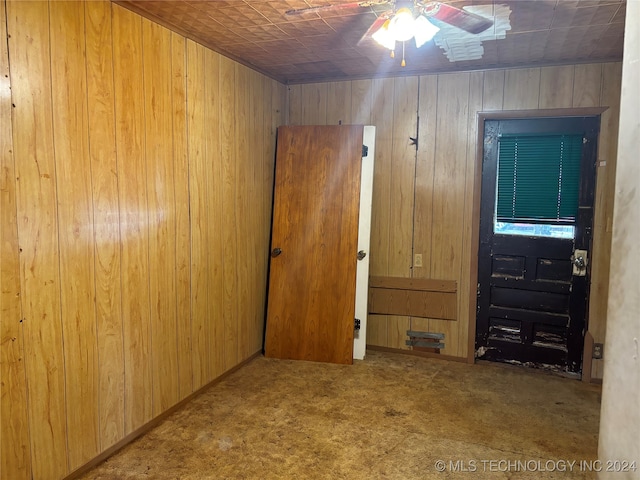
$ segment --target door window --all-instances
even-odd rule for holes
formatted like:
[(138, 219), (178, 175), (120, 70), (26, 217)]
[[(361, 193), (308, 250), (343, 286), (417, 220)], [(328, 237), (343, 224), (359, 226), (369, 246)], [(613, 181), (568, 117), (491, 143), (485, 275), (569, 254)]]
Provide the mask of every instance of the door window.
[(494, 233), (501, 234), (534, 236), (573, 239), (578, 208), (578, 196), (580, 184), (580, 168), (583, 138), (580, 134), (540, 134), (499, 135), (498, 162), (494, 219)]

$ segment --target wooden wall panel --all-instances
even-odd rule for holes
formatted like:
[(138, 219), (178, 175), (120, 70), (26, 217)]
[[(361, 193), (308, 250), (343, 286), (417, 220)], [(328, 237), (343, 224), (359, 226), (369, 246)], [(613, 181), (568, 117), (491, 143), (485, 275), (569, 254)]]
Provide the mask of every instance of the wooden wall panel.
[(572, 105), (574, 107), (591, 107), (600, 105), (600, 95), (602, 80), (602, 76), (603, 64), (588, 64), (584, 65), (575, 65)]
[(16, 180), (17, 215), (20, 255), (21, 296), (24, 326), (25, 367), (28, 392), (27, 406), (29, 418), (31, 461), (33, 478), (61, 478), (68, 470), (66, 411), (64, 395), (64, 357), (61, 316), (57, 202), (52, 116), (49, 9), (36, 2), (8, 2), (7, 7), (7, 32), (10, 37), (9, 50), (13, 112), (13, 139)]
[(505, 71), (504, 89), (503, 98), (503, 110), (529, 109), (537, 109), (539, 105), (540, 79), (541, 73), (540, 68), (530, 68), (528, 69), (509, 69)]
[(413, 253), (422, 255), (422, 267), (413, 265), (412, 276), (416, 278), (431, 278), (432, 251), (434, 173), (437, 130), (436, 125), (436, 119), (438, 92), (438, 76), (422, 76), (419, 80), (419, 87), (420, 91), (418, 108), (419, 122), (419, 146), (417, 152), (415, 188), (414, 237)]
[[(86, 97), (77, 94), (86, 91), (84, 9), (71, 2), (54, 2), (50, 7), (51, 68), (55, 170), (58, 210), (62, 329), (63, 327), (65, 367), (65, 398), (67, 411), (74, 413), (67, 415), (67, 435), (69, 469), (73, 470), (94, 457), (99, 452), (97, 340), (96, 332), (94, 266), (94, 243), (91, 169), (88, 151), (88, 125)], [(77, 409), (79, 404), (86, 404), (85, 408)]]
[(145, 147), (145, 117), (144, 80), (142, 54), (142, 22), (140, 17), (119, 7), (114, 7), (113, 14), (115, 101), (116, 141), (117, 148), (119, 201), (121, 222), (124, 227), (121, 231), (122, 309), (124, 332), (125, 372), (125, 434), (130, 433), (152, 419), (152, 380), (149, 269), (149, 215), (147, 195)]
[[(264, 168), (267, 157), (260, 154), (264, 151), (265, 137), (260, 126), (270, 124), (265, 118), (265, 98), (271, 98), (270, 91), (264, 88), (264, 77), (251, 69), (247, 69), (249, 73), (249, 78), (251, 97), (250, 121), (248, 126), (250, 134), (249, 143), (259, 161), (251, 162), (251, 154), (247, 155), (245, 170), (250, 181), (249, 189), (245, 193), (240, 192), (239, 200), (244, 204), (244, 209), (247, 213), (247, 223), (246, 227), (247, 245), (245, 254), (247, 265), (248, 298), (260, 303), (266, 300), (265, 293), (266, 277), (262, 277), (261, 261), (265, 251), (262, 235), (265, 226), (261, 209), (252, 205), (255, 198), (264, 198), (268, 196), (263, 188), (265, 175)], [(244, 331), (243, 340), (239, 346), (240, 358), (246, 358), (261, 348), (261, 342), (256, 334), (261, 331), (260, 322), (263, 313), (247, 304), (246, 318), (239, 318), (244, 324)]]
[[(232, 167), (230, 183), (231, 190), (229, 195), (234, 197), (236, 217), (234, 219), (235, 236), (233, 238), (236, 243), (236, 258), (235, 267), (229, 276), (234, 275), (233, 282), (235, 288), (233, 306), (235, 310), (232, 317), (234, 321), (233, 334), (236, 338), (235, 362), (241, 356), (244, 345), (248, 340), (247, 323), (248, 319), (247, 302), (239, 300), (250, 298), (250, 271), (249, 262), (254, 262), (255, 258), (249, 254), (250, 234), (249, 226), (251, 214), (244, 199), (245, 195), (251, 196), (255, 194), (252, 190), (252, 174), (247, 157), (251, 153), (247, 150), (253, 134), (251, 129), (252, 105), (252, 95), (250, 94), (236, 97), (234, 117), (237, 132), (246, 132), (244, 137), (237, 137), (234, 144), (236, 151), (236, 161)], [(238, 65), (236, 69), (236, 84), (244, 91), (251, 92), (252, 85), (249, 70), (245, 67)], [(225, 286), (228, 278), (225, 272)]]
[(172, 119), (173, 157), (173, 165), (175, 196), (175, 209), (176, 239), (175, 244), (176, 266), (176, 315), (178, 384), (179, 400), (183, 399), (193, 392), (193, 367), (191, 359), (192, 348), (190, 304), (190, 261), (191, 257), (189, 195), (189, 170), (187, 142), (188, 138), (187, 124), (186, 45), (185, 38), (173, 32), (171, 38)]
[(120, 223), (118, 195), (117, 165), (114, 114), (113, 51), (111, 25), (111, 8), (107, 2), (87, 2), (85, 7), (87, 99), (92, 99), (91, 107), (88, 111), (88, 136), (93, 198), (95, 269), (95, 298), (98, 369), (99, 424), (101, 450), (108, 448), (124, 436), (124, 369), (123, 328), (121, 310)]
[[(2, 128), (0, 181), (2, 264), (0, 304), (1, 375), (0, 476), (13, 479), (62, 478), (139, 429), (178, 402), (260, 350), (262, 344), (276, 127), (286, 118), (286, 87), (106, 0), (84, 3), (35, 1), (6, 3), (8, 32), (4, 32), (4, 0), (0, 4), (2, 29), (10, 50), (2, 49)], [(223, 249), (225, 238), (235, 250), (226, 258)]]
[(351, 100), (352, 93), (351, 90), (351, 82), (332, 82), (327, 85), (327, 112), (326, 125), (339, 125), (337, 124), (347, 125), (352, 123)]
[[(391, 191), (389, 210), (391, 223), (389, 231), (389, 265), (388, 272), (390, 276), (411, 277), (413, 245), (413, 228), (416, 151), (409, 138), (417, 133), (417, 119), (418, 77), (402, 77), (394, 79), (394, 92), (390, 189)], [(402, 349), (408, 348), (405, 343), (407, 337), (406, 333), (410, 328), (410, 317), (388, 316), (387, 340), (390, 347)]]
[(505, 74), (505, 70), (494, 70), (490, 71), (484, 72), (483, 77), (483, 103), (482, 108), (484, 111), (497, 110), (503, 110)]
[(566, 66), (545, 67), (540, 69), (540, 94), (538, 105), (540, 109), (553, 108), (567, 108), (572, 106), (574, 90), (574, 65), (568, 65)]
[(208, 223), (207, 214), (209, 193), (206, 178), (206, 133), (204, 93), (205, 82), (204, 71), (204, 48), (187, 39), (187, 129), (189, 133), (187, 149), (189, 165), (189, 186), (191, 266), (190, 276), (191, 290), (191, 324), (193, 388), (198, 389), (209, 381), (208, 367), (211, 350), (208, 333), (206, 329), (208, 314), (208, 257), (210, 253), (206, 234)]
[(207, 241), (202, 247), (209, 250), (206, 267), (208, 282), (207, 309), (205, 315), (205, 333), (209, 340), (208, 382), (212, 380), (229, 368), (224, 361), (226, 350), (234, 348), (234, 343), (224, 338), (223, 305), (223, 258), (219, 257), (223, 249), (223, 243), (228, 227), (223, 226), (222, 220), (225, 210), (234, 206), (228, 204), (223, 185), (223, 179), (221, 155), (221, 141), (225, 120), (221, 101), (222, 95), (220, 89), (220, 55), (205, 48), (204, 53), (204, 133), (206, 154), (204, 168), (207, 196), (206, 200), (205, 229)]
[(287, 97), (288, 101), (287, 116), (287, 125), (301, 125), (304, 123), (302, 117), (302, 89), (303, 85), (292, 85), (287, 87)]
[(371, 80), (361, 80), (351, 82), (351, 97), (344, 100), (350, 102), (351, 118), (351, 123), (354, 124), (371, 125), (372, 95)]
[[(419, 77), (419, 101), (418, 105), (419, 127), (418, 135), (419, 141), (416, 162), (414, 227), (413, 254), (422, 255), (422, 266), (416, 266), (412, 261), (412, 278), (431, 278), (432, 251), (433, 211), (434, 167), (435, 167), (437, 105), (439, 76), (431, 75)], [(431, 332), (430, 319), (413, 317), (410, 325), (412, 331)], [(450, 339), (444, 338), (445, 343)]]
[[(149, 258), (163, 258), (161, 262), (150, 266), (149, 284), (153, 399), (153, 417), (174, 405), (178, 400), (177, 336), (176, 327), (176, 297), (165, 292), (175, 292), (175, 272), (176, 238), (175, 197), (172, 132), (171, 33), (165, 28), (143, 18), (142, 31), (145, 127), (144, 131), (145, 147), (148, 220)], [(159, 58), (170, 60), (160, 62)]]
[[(433, 223), (431, 257), (431, 276), (435, 279), (458, 280), (462, 266), (462, 256), (465, 196), (465, 183), (468, 131), (469, 88), (470, 80), (469, 74), (442, 75), (438, 83), (438, 95), (436, 129), (436, 152), (434, 160), (433, 213)], [(457, 339), (453, 336), (458, 324), (434, 320), (430, 324), (430, 331), (445, 334), (445, 347), (441, 352), (448, 355), (459, 356)]]
[[(225, 117), (222, 124), (220, 142), (222, 150), (222, 181), (221, 185), (223, 198), (222, 219), (223, 230), (221, 268), (224, 288), (222, 301), (224, 322), (221, 326), (225, 341), (224, 366), (235, 364), (238, 354), (238, 325), (237, 321), (238, 305), (235, 299), (237, 286), (236, 265), (238, 258), (238, 240), (236, 226), (238, 220), (236, 206), (236, 187), (237, 163), (236, 158), (246, 147), (244, 141), (236, 136), (236, 128), (242, 130), (247, 112), (236, 106), (247, 97), (236, 99), (233, 90), (230, 86), (241, 82), (244, 78), (237, 78), (238, 68), (230, 61), (223, 60), (221, 67), (221, 79), (223, 86), (222, 90), (226, 93), (221, 99), (221, 111)], [(243, 118), (238, 119), (239, 113)], [(246, 82), (242, 85), (246, 88)]]
[(306, 84), (301, 86), (301, 124), (310, 125), (326, 125), (327, 119), (328, 83), (317, 83), (315, 84)]
[[(22, 479), (31, 478), (31, 467), (24, 348), (24, 333), (20, 298), (20, 263), (16, 206), (16, 178), (11, 121), (11, 87), (9, 79), (9, 60), (6, 41), (0, 43), (0, 256), (0, 467), (0, 478)], [(6, 18), (4, 5), (0, 5), (0, 38), (6, 39)]]
[[(464, 200), (463, 225), (460, 269), (458, 287), (458, 319), (475, 318), (476, 303), (471, 300), (477, 288), (476, 279), (470, 277), (471, 272), (477, 271), (477, 252), (479, 237), (473, 229), (473, 223), (474, 215), (479, 207), (474, 203), (477, 198), (474, 191), (477, 169), (482, 167), (478, 165), (476, 144), (478, 132), (478, 121), (475, 113), (482, 110), (483, 102), (484, 74), (480, 72), (470, 73), (468, 107), (465, 174), (463, 187), (464, 191)], [(471, 322), (457, 321), (458, 357), (468, 357), (470, 352), (475, 351), (475, 329)]]
[[(370, 264), (370, 275), (389, 276), (390, 232), (392, 228), (392, 219), (390, 210), (391, 200), (391, 174), (392, 170), (394, 93), (394, 79), (376, 79), (369, 82), (371, 93), (371, 124), (376, 126), (376, 154), (374, 170), (372, 209), (372, 218), (370, 248), (371, 253)], [(367, 338), (376, 345), (388, 345), (388, 317), (372, 315), (367, 321)]]
[[(479, 167), (477, 156), (477, 115), (478, 111), (579, 107), (614, 105), (602, 117), (603, 124), (600, 138), (598, 183), (592, 275), (591, 322), (596, 340), (604, 338), (610, 233), (607, 229), (611, 219), (613, 186), (609, 178), (613, 162), (617, 129), (616, 98), (619, 94), (620, 77), (619, 64), (595, 64), (434, 75), (419, 77), (419, 95), (412, 85), (417, 78), (361, 80), (350, 82), (350, 88), (341, 82), (339, 92), (333, 83), (290, 86), (288, 90), (290, 124), (335, 123), (337, 105), (343, 101), (350, 104), (353, 122), (376, 125), (376, 164), (374, 182), (371, 247), (371, 276), (408, 276), (438, 280), (456, 280), (458, 285), (458, 304), (456, 321), (400, 317), (372, 315), (368, 319), (367, 344), (403, 349), (407, 329), (446, 333), (444, 354), (472, 359), (475, 315), (475, 279), (471, 278), (477, 251), (477, 233), (473, 231), (476, 174)], [(419, 117), (419, 149), (410, 160), (402, 154), (409, 136), (415, 134), (416, 109)], [(413, 265), (413, 254), (422, 254), (423, 268)], [(594, 362), (597, 376), (598, 363)]]

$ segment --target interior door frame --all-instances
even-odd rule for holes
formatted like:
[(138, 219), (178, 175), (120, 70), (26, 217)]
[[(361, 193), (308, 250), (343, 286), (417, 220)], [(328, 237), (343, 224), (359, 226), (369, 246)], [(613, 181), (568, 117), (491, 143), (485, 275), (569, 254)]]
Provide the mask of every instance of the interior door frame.
[[(477, 290), (472, 285), (477, 285), (478, 273), (480, 227), (480, 217), (482, 174), (483, 151), (485, 130), (485, 120), (500, 120), (523, 119), (543, 117), (571, 117), (600, 116), (609, 107), (583, 107), (579, 108), (544, 109), (526, 110), (478, 111), (477, 116), (477, 128), (475, 174), (473, 192), (472, 236), (470, 245), (472, 249), (469, 270), (469, 285), (473, 287), (469, 289), (469, 303), (468, 350), (467, 363), (475, 363), (476, 316), (477, 302)], [(591, 354), (585, 355), (583, 350), (584, 364), (591, 358)], [(587, 371), (583, 364), (583, 372)]]
[(357, 250), (365, 252), (366, 256), (357, 262), (356, 273), (355, 317), (361, 320), (360, 328), (354, 331), (353, 359), (361, 360), (365, 358), (368, 306), (368, 288), (369, 284), (370, 244), (372, 209), (372, 199), (375, 159), (375, 139), (376, 127), (364, 125), (363, 143), (368, 149), (367, 156), (362, 158), (359, 213)]

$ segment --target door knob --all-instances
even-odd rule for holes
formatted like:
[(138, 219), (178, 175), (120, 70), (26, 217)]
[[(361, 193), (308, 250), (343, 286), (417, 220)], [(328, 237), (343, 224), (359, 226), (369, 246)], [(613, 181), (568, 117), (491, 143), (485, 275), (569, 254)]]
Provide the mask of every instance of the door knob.
[(580, 269), (584, 268), (585, 267), (585, 263), (584, 258), (585, 257), (579, 256), (575, 258), (574, 258), (573, 262), (576, 267)]
[(281, 248), (274, 248), (271, 253), (271, 256), (275, 258), (275, 257), (279, 256), (282, 252)]
[(359, 260), (363, 260), (366, 256), (366, 252), (364, 250), (360, 250), (357, 254), (357, 259)]

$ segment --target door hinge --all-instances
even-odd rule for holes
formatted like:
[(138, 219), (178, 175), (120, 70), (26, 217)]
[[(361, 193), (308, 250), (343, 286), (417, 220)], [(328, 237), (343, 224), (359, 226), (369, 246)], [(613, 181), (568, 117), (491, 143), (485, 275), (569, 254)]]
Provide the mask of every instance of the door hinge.
[(361, 326), (361, 320), (357, 318), (355, 318), (354, 321), (354, 330), (360, 330)]
[(363, 144), (362, 147), (362, 156), (363, 158), (368, 156), (368, 152), (369, 150), (368, 146), (367, 146)]

